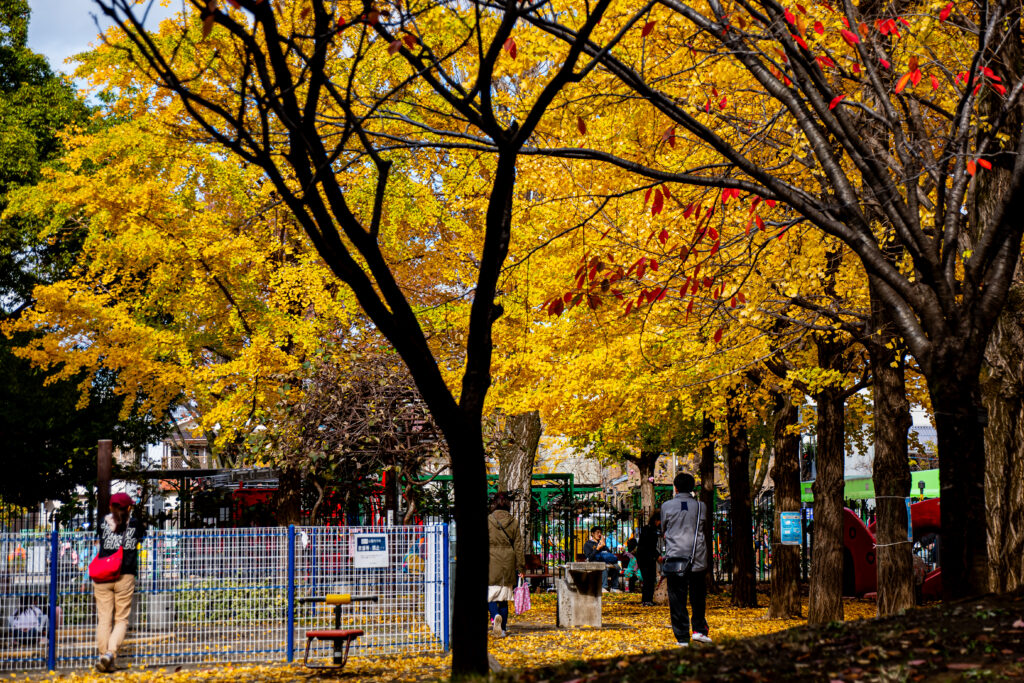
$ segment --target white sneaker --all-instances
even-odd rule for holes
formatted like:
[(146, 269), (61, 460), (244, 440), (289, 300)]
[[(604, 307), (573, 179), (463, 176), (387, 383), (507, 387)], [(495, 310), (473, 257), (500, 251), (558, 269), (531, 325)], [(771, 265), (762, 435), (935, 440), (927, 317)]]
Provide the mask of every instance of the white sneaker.
[(711, 638), (704, 634), (697, 632), (693, 632), (691, 636), (692, 640), (702, 643), (709, 644), (713, 642)]
[(492, 625), (492, 631), (495, 637), (503, 637), (505, 633), (502, 627), (502, 615), (496, 615), (493, 620)]
[(677, 641), (676, 646), (680, 648), (685, 648), (689, 646), (689, 643), (678, 642)]

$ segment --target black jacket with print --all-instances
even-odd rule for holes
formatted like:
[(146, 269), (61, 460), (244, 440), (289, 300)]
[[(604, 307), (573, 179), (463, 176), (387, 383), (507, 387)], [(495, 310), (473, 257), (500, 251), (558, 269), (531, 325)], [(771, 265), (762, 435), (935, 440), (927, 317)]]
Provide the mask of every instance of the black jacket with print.
[(114, 554), (119, 547), (124, 547), (121, 574), (138, 575), (138, 552), (137, 547), (142, 541), (146, 534), (147, 529), (144, 523), (134, 517), (128, 519), (124, 533), (117, 533), (112, 515), (108, 514), (98, 528), (100, 543), (99, 557), (104, 557)]

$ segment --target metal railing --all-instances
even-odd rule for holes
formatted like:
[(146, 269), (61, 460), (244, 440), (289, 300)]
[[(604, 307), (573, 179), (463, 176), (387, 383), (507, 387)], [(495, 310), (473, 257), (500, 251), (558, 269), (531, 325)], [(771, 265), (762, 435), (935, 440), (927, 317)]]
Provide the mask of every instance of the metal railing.
[[(416, 653), (448, 649), (448, 530), (445, 525), (381, 527), (305, 527), (152, 531), (141, 544), (136, 590), (128, 634), (118, 658), (120, 663), (138, 666), (219, 662), (291, 661), (304, 647), (306, 629), (331, 627), (332, 615), (311, 605), (297, 604), (297, 598), (330, 593), (380, 596), (377, 603), (356, 603), (342, 611), (345, 627), (364, 629), (365, 635), (353, 644), (352, 655)], [(0, 671), (87, 668), (95, 662), (96, 609), (87, 567), (99, 548), (94, 533), (0, 533), (3, 572), (0, 576)], [(373, 566), (368, 568), (356, 546), (369, 538), (378, 544)], [(10, 631), (12, 617), (18, 618), (20, 627), (39, 619), (35, 632)], [(311, 652), (311, 656), (328, 656), (328, 643)]]

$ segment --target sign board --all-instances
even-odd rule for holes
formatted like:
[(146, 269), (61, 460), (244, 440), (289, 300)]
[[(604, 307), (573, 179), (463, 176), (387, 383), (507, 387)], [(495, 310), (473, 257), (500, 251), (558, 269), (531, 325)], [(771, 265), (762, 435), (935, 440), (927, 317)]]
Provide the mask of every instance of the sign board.
[(781, 543), (785, 545), (801, 545), (802, 539), (802, 533), (801, 514), (798, 510), (794, 512), (780, 512), (780, 533)]
[(907, 540), (912, 543), (914, 539), (913, 532), (913, 527), (911, 513), (911, 498), (907, 497), (905, 500), (906, 507), (907, 525)]
[(389, 566), (389, 559), (387, 535), (382, 533), (360, 533), (354, 535), (355, 545), (353, 555), (353, 566), (357, 568), (385, 568)]

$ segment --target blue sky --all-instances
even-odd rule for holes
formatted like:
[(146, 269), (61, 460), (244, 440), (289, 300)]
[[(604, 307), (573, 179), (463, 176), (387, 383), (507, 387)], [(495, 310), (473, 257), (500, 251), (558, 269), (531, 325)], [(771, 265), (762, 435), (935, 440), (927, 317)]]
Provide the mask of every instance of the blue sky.
[[(102, 26), (109, 26), (92, 0), (28, 0), (32, 10), (32, 16), (29, 29), (29, 48), (47, 56), (54, 70), (69, 73), (74, 70), (74, 65), (64, 63), (66, 58), (89, 49), (91, 44), (97, 43), (97, 27), (92, 15), (100, 19)], [(169, 2), (170, 7), (162, 7), (155, 3), (146, 25), (154, 25), (161, 19), (181, 10), (181, 0)]]

